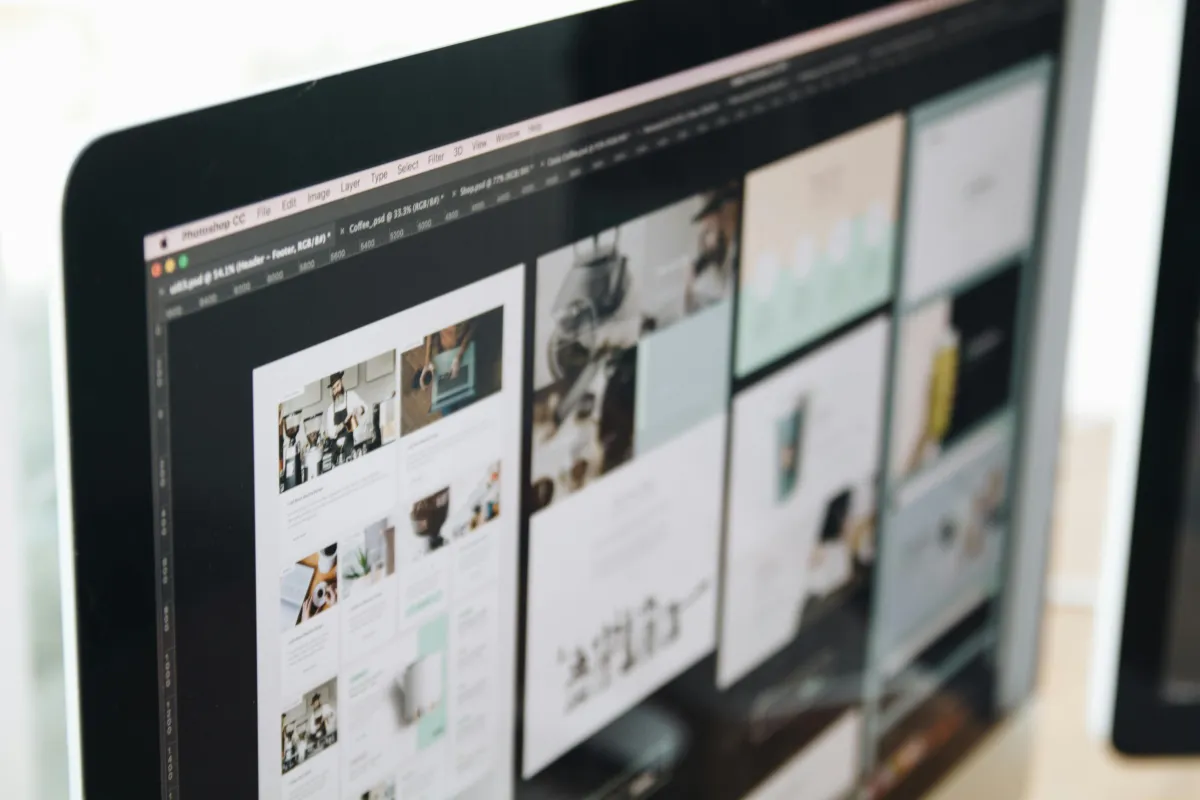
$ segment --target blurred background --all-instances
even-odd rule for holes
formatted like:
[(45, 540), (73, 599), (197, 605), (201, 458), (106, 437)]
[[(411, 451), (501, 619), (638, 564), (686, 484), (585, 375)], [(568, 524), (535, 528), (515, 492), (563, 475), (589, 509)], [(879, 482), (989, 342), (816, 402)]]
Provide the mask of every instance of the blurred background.
[[(57, 274), (61, 191), (74, 156), (88, 140), (105, 131), (217, 102), (607, 4), (604, 0), (542, 0), (403, 2), (290, 3), (286, 13), (260, 5), (183, 2), (150, 6), (113, 0), (104, 4), (0, 3), (0, 317), (0, 367), (13, 377), (0, 403), (15, 432), (0, 449), (0, 545), (12, 565), (0, 589), (0, 639), (11, 645), (0, 660), (0, 685), (7, 689), (0, 745), (2, 797), (66, 797), (66, 726), (53, 441), (51, 434), (48, 295)], [(1079, 235), (1058, 497), (1048, 581), (1044, 673), (1037, 701), (1012, 721), (945, 788), (946, 797), (973, 797), (996, 781), (1018, 739), (1034, 742), (1028, 797), (1200, 797), (1200, 772), (1186, 764), (1121, 765), (1085, 733), (1085, 684), (1095, 603), (1105, 599), (1100, 591), (1101, 548), (1119, 546), (1129, 512), (1109, 489), (1132, 481), (1144, 356), (1140, 349), (1152, 304), (1184, 0), (1073, 0), (1077, 40), (1068, 58), (1095, 59), (1088, 133), (1070, 145), (1085, 149), (1087, 170)], [(12, 500), (3, 496), (6, 471), (16, 476)]]

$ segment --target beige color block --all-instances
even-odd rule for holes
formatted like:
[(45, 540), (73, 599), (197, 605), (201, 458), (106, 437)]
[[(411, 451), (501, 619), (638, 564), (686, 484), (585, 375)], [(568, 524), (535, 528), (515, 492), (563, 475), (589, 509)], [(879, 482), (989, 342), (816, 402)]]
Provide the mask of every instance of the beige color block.
[(749, 284), (762, 254), (773, 253), (775, 263), (792, 263), (796, 243), (808, 238), (817, 253), (828, 247), (841, 225), (866, 212), (882, 214), (881, 223), (896, 224), (901, 175), (904, 117), (895, 114), (834, 139), (777, 161), (746, 176), (743, 233), (742, 284)]

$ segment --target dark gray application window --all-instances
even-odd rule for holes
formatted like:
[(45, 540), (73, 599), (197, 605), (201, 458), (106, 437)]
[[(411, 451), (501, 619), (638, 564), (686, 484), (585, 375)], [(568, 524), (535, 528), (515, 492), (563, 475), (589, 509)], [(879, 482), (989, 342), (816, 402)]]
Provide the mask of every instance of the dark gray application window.
[[(1164, 692), (1171, 702), (1192, 703), (1200, 700), (1200, 619), (1194, 611), (1200, 607), (1200, 359), (1193, 369), (1190, 416), (1187, 435), (1182, 498), (1179, 510), (1173, 582), (1169, 607), (1168, 630)], [(1198, 330), (1197, 342), (1200, 353), (1200, 330)]]

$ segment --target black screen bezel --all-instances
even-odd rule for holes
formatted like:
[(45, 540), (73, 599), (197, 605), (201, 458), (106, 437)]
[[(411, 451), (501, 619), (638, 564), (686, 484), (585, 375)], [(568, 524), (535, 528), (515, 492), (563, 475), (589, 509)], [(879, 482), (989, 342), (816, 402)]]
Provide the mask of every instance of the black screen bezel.
[(161, 791), (158, 625), (152, 484), (146, 287), (142, 241), (146, 234), (267, 198), (645, 82), (887, 4), (886, 0), (825, 0), (800, 4), (774, 0), (640, 0), (413, 56), (120, 131), (93, 142), (77, 159), (65, 190), (63, 216), (63, 293), (75, 584), (73, 601), (78, 653), (82, 786), (85, 796), (150, 796)]
[(1200, 308), (1200, 275), (1195, 268), (1195, 255), (1200, 252), (1200, 231), (1194, 224), (1195, 209), (1200, 202), (1200, 188), (1195, 179), (1200, 160), (1195, 144), (1200, 138), (1200, 16), (1200, 4), (1191, 0), (1186, 7), (1171, 161), (1165, 207), (1143, 417), (1111, 738), (1117, 751), (1130, 755), (1179, 755), (1200, 753), (1200, 704), (1171, 703), (1163, 692), (1172, 597), (1175, 583), (1174, 562), (1186, 476), (1185, 472), (1196, 345), (1196, 322)]

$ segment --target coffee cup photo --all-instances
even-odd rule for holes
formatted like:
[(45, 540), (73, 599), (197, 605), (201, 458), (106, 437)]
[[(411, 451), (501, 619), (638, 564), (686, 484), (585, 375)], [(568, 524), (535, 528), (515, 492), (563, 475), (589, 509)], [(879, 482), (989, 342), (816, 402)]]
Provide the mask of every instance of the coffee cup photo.
[(330, 597), (329, 588), (326, 582), (322, 581), (315, 584), (312, 594), (312, 603), (315, 609), (323, 609), (329, 601)]
[(443, 700), (444, 653), (438, 652), (423, 656), (400, 670), (395, 676), (394, 684), (400, 707), (400, 716), (406, 726), (411, 725), (435, 711)]

